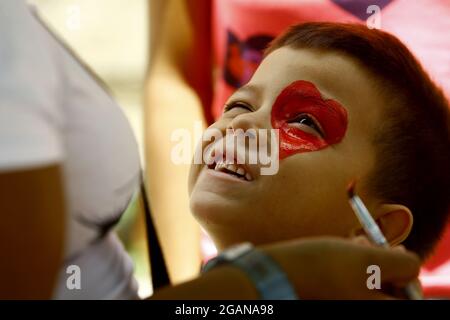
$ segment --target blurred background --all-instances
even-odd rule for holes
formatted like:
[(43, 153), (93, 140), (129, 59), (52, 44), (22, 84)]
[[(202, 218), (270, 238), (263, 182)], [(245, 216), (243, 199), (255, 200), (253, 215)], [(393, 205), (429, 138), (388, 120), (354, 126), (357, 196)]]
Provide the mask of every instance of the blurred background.
[[(70, 46), (106, 83), (130, 122), (139, 145), (141, 157), (141, 162), (144, 166), (143, 155), (143, 87), (147, 68), (149, 39), (148, 35), (149, 29), (148, 19), (147, 0), (139, 0), (127, 1), (126, 7), (123, 0), (32, 0), (28, 2), (37, 7), (39, 14), (52, 30)], [(139, 295), (143, 297), (151, 295), (151, 287), (150, 283), (145, 238), (140, 236), (142, 232), (132, 233), (139, 212), (136, 207), (131, 207), (126, 213), (118, 226), (118, 233), (132, 257), (135, 264), (135, 275), (139, 283)]]

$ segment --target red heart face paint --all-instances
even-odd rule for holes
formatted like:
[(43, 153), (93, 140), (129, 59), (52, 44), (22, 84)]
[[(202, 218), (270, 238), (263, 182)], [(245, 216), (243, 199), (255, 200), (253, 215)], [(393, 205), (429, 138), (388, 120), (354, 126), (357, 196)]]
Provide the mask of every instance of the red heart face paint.
[[(319, 150), (336, 143), (340, 142), (344, 136), (347, 128), (347, 112), (339, 103), (331, 99), (323, 99), (319, 91), (312, 82), (300, 80), (294, 82), (285, 88), (278, 96), (272, 108), (271, 117), (271, 121), (273, 129), (279, 129), (280, 147), (280, 160), (294, 154)], [(292, 124), (300, 115), (305, 115), (312, 116), (318, 123), (321, 128), (323, 136), (315, 135), (305, 131)]]

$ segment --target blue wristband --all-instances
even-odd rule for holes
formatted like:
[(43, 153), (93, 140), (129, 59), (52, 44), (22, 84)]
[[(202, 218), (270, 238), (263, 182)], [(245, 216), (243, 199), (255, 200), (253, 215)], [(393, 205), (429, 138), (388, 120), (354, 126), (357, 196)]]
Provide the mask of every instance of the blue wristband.
[(262, 300), (297, 300), (298, 298), (285, 273), (272, 258), (260, 250), (247, 243), (230, 248), (226, 251), (205, 265), (203, 271), (207, 271), (218, 265), (225, 263), (229, 263), (241, 269), (248, 277), (255, 286)]

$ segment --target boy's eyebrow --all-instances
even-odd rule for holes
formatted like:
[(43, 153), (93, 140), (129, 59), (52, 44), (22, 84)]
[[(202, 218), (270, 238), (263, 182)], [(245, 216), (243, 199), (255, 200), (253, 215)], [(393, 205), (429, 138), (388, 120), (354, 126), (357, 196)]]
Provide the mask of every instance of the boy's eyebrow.
[(258, 94), (262, 90), (259, 86), (250, 84), (247, 84), (237, 90), (239, 93), (254, 94)]
[(247, 84), (238, 89), (233, 95), (238, 97), (242, 95), (243, 96), (253, 97), (254, 101), (258, 103), (262, 101), (263, 96), (262, 95), (264, 92), (263, 87), (260, 85), (251, 84)]
[[(253, 84), (247, 84), (237, 89), (236, 93), (243, 94), (247, 94), (251, 95), (252, 94), (258, 97), (263, 92), (263, 88), (259, 85)], [(324, 100), (333, 99), (331, 100), (336, 100), (334, 97), (326, 93), (320, 89), (319, 88), (315, 83), (311, 81), (306, 81), (312, 83), (319, 93), (321, 98)]]
[[(262, 86), (257, 84), (247, 84), (237, 89), (237, 91), (232, 95), (246, 95), (253, 96), (258, 100), (260, 100), (264, 91)], [(312, 83), (318, 91), (320, 95), (320, 97), (324, 100), (331, 100), (338, 101), (336, 98), (328, 94), (319, 88), (314, 82), (310, 81), (307, 81)]]

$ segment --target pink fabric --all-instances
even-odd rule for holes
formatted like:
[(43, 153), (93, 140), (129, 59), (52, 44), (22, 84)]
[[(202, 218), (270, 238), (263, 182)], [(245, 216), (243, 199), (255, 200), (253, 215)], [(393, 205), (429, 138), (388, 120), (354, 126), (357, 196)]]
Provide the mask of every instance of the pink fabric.
[[(236, 90), (224, 81), (223, 74), (227, 44), (226, 33), (231, 30), (239, 39), (244, 40), (256, 34), (266, 34), (274, 37), (293, 24), (309, 21), (364, 22), (330, 0), (312, 1), (284, 0), (213, 0), (213, 19), (212, 23), (214, 64), (216, 68), (212, 112), (215, 119), (220, 115), (223, 104), (231, 93)], [(438, 84), (442, 86), (449, 97), (450, 95), (450, 37), (447, 32), (450, 28), (450, 1), (446, 0), (394, 0), (381, 11), (381, 28), (399, 37), (415, 54)]]
[[(212, 13), (212, 38), (214, 65), (215, 65), (213, 102), (211, 112), (215, 120), (219, 117), (226, 100), (236, 88), (238, 83), (233, 75), (246, 81), (258, 63), (257, 52), (247, 48), (252, 46), (254, 36), (258, 35), (258, 41), (265, 41), (263, 36), (274, 37), (291, 25), (307, 21), (364, 22), (360, 16), (350, 12), (351, 1), (311, 0), (213, 0)], [(378, 1), (387, 5), (381, 11), (381, 28), (397, 36), (409, 47), (433, 78), (446, 92), (447, 97), (450, 97), (450, 18), (450, 0), (400, 0)], [(425, 293), (429, 296), (442, 296), (450, 298), (450, 227), (435, 254), (423, 269), (421, 276)], [(224, 76), (227, 69), (230, 76)], [(346, 2), (347, 6), (338, 5)], [(215, 254), (210, 249), (209, 255)], [(207, 243), (203, 245), (212, 248)], [(205, 237), (203, 241), (210, 241)]]
[(288, 26), (299, 23), (303, 21), (321, 21), (325, 20), (347, 22), (345, 21), (357, 22), (358, 19), (348, 14), (332, 3), (327, 1), (271, 0), (214, 0), (213, 5), (213, 46), (214, 62), (218, 72), (216, 74), (212, 109), (213, 117), (216, 118), (220, 116), (224, 103), (235, 89), (227, 84), (223, 78), (223, 74), (225, 59), (227, 41), (226, 36), (227, 31), (232, 31), (237, 37), (243, 41), (251, 36), (258, 34), (265, 34), (274, 37), (284, 31)]

